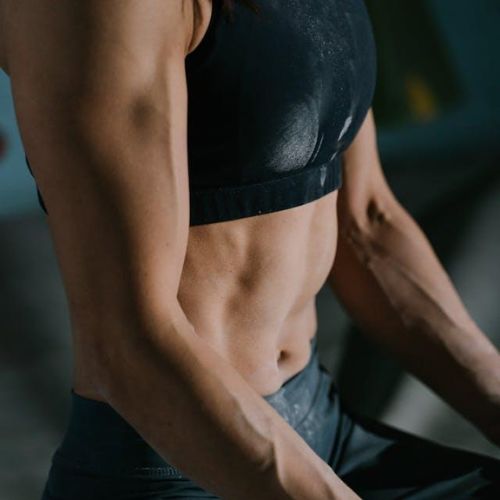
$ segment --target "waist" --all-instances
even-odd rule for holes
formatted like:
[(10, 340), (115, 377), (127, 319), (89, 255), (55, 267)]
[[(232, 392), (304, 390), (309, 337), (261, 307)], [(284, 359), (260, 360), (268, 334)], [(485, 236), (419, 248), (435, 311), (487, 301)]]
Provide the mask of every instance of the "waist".
[[(107, 403), (80, 396), (71, 389), (71, 403), (69, 421), (62, 441), (53, 457), (53, 462), (59, 466), (77, 472), (99, 476), (116, 476), (159, 478), (184, 478), (182, 472), (167, 462), (149, 446), (129, 423)], [(271, 394), (262, 397), (293, 427), (297, 429), (310, 413), (325, 373), (319, 365), (316, 336), (311, 341), (311, 353), (307, 365), (283, 384), (278, 390)]]

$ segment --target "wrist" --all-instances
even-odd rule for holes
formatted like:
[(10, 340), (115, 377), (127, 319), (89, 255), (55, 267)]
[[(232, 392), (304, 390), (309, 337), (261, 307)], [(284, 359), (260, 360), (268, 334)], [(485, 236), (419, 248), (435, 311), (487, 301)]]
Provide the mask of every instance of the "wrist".
[(311, 458), (307, 460), (307, 467), (296, 467), (297, 462), (294, 459), (294, 455), (289, 455), (291, 461), (287, 465), (287, 474), (282, 476), (281, 484), (287, 495), (290, 499), (299, 500), (360, 500), (360, 497), (343, 482), (335, 473), (329, 464), (325, 462), (309, 448)]
[(474, 372), (474, 376), (477, 395), (474, 414), (472, 420), (475, 425), (479, 428), (486, 437), (498, 445), (500, 445), (500, 355), (494, 347), (489, 353), (483, 355), (478, 363)]

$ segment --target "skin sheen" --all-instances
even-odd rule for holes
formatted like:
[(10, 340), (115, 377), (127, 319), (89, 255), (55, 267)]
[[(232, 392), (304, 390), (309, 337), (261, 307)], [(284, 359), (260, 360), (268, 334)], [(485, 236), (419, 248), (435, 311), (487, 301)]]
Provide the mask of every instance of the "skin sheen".
[[(453, 286), (421, 230), (394, 197), (383, 176), (376, 146), (375, 123), (371, 111), (345, 156), (343, 188), (313, 202), (287, 210), (225, 222), (189, 227), (186, 124), (187, 98), (183, 59), (202, 39), (211, 14), (210, 0), (171, 3), (155, 0), (70, 1), (54, 5), (50, 0), (0, 0), (0, 64), (10, 77), (21, 136), (51, 215), (47, 219), (61, 269), (71, 315), (75, 359), (73, 385), (78, 394), (110, 403), (169, 462), (182, 469), (199, 484), (225, 498), (314, 499), (358, 497), (310, 449), (300, 436), (260, 396), (272, 393), (308, 362), (309, 340), (316, 332), (315, 295), (327, 281), (363, 329), (495, 442), (500, 444), (500, 364), (497, 350), (468, 315)], [(164, 440), (163, 428), (169, 428), (169, 441)]]

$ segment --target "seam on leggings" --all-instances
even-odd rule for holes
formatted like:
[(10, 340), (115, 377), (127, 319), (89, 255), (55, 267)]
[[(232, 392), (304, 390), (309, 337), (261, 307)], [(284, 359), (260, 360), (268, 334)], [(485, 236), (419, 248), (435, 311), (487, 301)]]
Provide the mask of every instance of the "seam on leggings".
[(166, 479), (179, 479), (188, 480), (178, 469), (171, 465), (155, 467), (131, 467), (115, 468), (108, 473), (93, 469), (91, 465), (85, 464), (85, 465), (77, 461), (68, 459), (56, 452), (53, 457), (52, 462), (56, 465), (68, 468), (68, 469), (82, 473), (91, 477), (99, 478), (104, 477), (114, 477), (122, 475), (127, 475), (141, 473), (141, 477), (147, 478)]
[(345, 412), (345, 410), (340, 407), (339, 416), (340, 420), (337, 425), (338, 429), (342, 429), (342, 420), (347, 419), (349, 424), (349, 428), (347, 432), (343, 437), (339, 436), (340, 440), (336, 463), (335, 466), (337, 467), (333, 467), (333, 453), (336, 448), (333, 448), (328, 459), (329, 462), (334, 470), (339, 468), (342, 464), (344, 460), (348, 444), (354, 431), (355, 425), (351, 415)]

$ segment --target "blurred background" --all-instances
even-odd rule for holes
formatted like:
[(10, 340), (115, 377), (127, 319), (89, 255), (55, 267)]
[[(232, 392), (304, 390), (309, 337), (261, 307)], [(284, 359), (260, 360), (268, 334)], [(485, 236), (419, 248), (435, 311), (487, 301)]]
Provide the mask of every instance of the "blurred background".
[[(496, 0), (413, 0), (405, 3), (397, 0), (365, 0), (373, 21), (378, 50), (378, 80), (374, 108), (379, 134), (379, 145), (386, 175), (396, 195), (424, 229), (474, 319), (500, 348), (500, 34), (500, 2)], [(0, 499), (19, 500), (38, 499), (50, 464), (50, 457), (61, 439), (68, 411), (72, 358), (66, 300), (44, 213), (39, 206), (34, 182), (27, 169), (13, 110), (8, 77), (0, 73)], [(489, 443), (474, 428), (414, 378), (402, 372), (400, 366), (377, 349), (351, 323), (327, 285), (318, 294), (320, 359), (337, 378), (342, 397), (352, 408), (396, 426), (443, 443), (500, 457), (500, 450)]]

